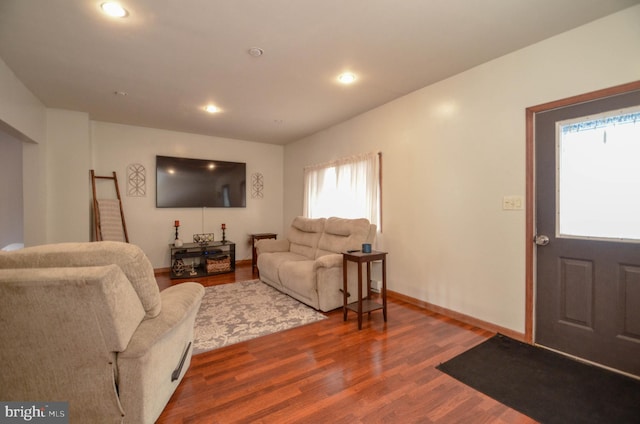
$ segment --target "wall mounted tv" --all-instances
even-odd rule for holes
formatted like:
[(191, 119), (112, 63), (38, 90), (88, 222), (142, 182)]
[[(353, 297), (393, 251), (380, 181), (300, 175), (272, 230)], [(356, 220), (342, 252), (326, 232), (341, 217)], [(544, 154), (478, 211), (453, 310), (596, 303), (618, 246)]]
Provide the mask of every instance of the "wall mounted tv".
[(246, 163), (161, 156), (156, 156), (156, 207), (163, 208), (238, 207), (246, 207)]

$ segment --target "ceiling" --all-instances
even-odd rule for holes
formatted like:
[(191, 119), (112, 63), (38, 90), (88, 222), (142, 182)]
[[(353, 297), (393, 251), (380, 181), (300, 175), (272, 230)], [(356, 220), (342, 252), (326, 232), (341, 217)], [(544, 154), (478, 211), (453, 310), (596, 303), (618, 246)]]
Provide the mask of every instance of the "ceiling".
[[(413, 91), (503, 55), (633, 5), (640, 0), (228, 0), (121, 0), (130, 15), (122, 20), (108, 17), (100, 12), (101, 0), (0, 0), (0, 57), (35, 96), (47, 107), (86, 112), (94, 120), (284, 145), (336, 124)], [(358, 79), (348, 87), (337, 83), (337, 74), (347, 70), (354, 72)], [(202, 109), (210, 102), (223, 109), (221, 113), (209, 114)], [(262, 57), (252, 57), (247, 51), (254, 46), (264, 49)]]

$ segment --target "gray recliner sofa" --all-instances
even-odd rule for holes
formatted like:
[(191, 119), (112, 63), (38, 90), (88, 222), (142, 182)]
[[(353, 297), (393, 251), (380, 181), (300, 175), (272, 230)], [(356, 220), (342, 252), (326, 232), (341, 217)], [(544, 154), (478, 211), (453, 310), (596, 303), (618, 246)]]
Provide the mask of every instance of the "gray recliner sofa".
[(153, 423), (158, 418), (190, 365), (194, 322), (205, 289), (198, 283), (184, 283), (159, 291), (151, 264), (140, 248), (131, 244), (104, 241), (91, 243), (64, 243), (31, 247), (12, 252), (0, 252), (0, 359), (3, 369), (0, 373), (0, 398), (4, 401), (69, 402), (69, 418), (71, 423)]
[[(295, 217), (285, 239), (264, 239), (256, 241), (257, 261), (260, 279), (264, 282), (306, 304), (321, 311), (333, 310), (343, 305), (343, 261), (342, 252), (353, 249), (361, 249), (363, 243), (374, 243), (376, 235), (376, 225), (370, 224), (367, 219), (323, 218), (314, 219), (302, 217)], [(348, 262), (348, 303), (357, 301), (357, 264)]]

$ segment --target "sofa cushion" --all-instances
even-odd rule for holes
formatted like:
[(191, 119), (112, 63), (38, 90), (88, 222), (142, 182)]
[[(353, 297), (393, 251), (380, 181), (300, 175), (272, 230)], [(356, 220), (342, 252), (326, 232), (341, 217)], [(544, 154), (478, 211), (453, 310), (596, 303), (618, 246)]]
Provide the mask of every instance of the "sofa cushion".
[(307, 257), (291, 252), (267, 252), (258, 256), (258, 268), (260, 272), (260, 276), (262, 280), (268, 282), (276, 288), (281, 288), (281, 283), (279, 275), (279, 269), (282, 264), (288, 262), (295, 262), (307, 260), (309, 259)]
[(290, 251), (303, 256), (309, 259), (314, 259), (320, 237), (321, 237), (326, 219), (322, 218), (315, 219), (300, 217), (296, 217), (293, 222), (288, 235), (288, 239), (290, 242)]
[(0, 252), (0, 268), (39, 268), (99, 266), (113, 264), (117, 264), (127, 277), (137, 294), (146, 312), (145, 318), (156, 317), (161, 311), (161, 301), (159, 289), (156, 281), (152, 265), (142, 250), (136, 245), (121, 242), (105, 241), (98, 242), (74, 243), (62, 243), (30, 247), (12, 252)]
[(348, 219), (332, 217), (326, 220), (323, 233), (319, 240), (315, 257), (317, 258), (328, 254), (339, 253), (353, 249), (361, 249), (362, 244), (370, 241), (370, 234), (372, 227), (367, 219)]
[(315, 260), (304, 260), (302, 261), (291, 261), (283, 262), (279, 268), (279, 276), (286, 293), (299, 300), (317, 309), (319, 308), (318, 293), (317, 288), (315, 266)]

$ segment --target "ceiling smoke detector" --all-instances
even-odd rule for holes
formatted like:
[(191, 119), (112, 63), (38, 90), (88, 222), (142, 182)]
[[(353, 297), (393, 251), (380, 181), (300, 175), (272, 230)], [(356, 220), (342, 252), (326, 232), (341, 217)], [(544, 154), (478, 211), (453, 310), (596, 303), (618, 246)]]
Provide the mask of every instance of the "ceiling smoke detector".
[(248, 50), (249, 55), (253, 57), (259, 57), (263, 55), (264, 51), (263, 49), (257, 47), (253, 47)]

